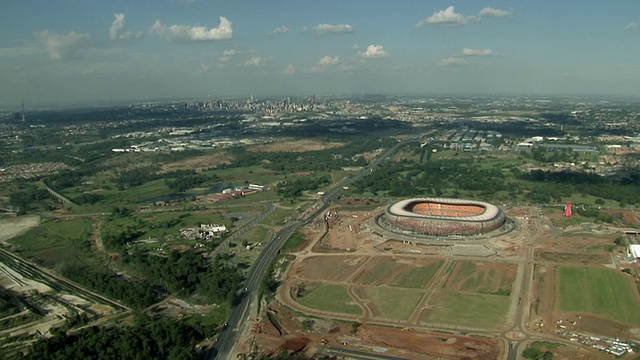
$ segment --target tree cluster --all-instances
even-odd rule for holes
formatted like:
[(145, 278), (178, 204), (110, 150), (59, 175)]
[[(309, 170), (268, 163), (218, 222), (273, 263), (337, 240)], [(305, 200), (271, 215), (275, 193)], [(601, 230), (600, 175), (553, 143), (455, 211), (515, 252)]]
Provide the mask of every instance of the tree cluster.
[(193, 250), (182, 252), (170, 251), (165, 257), (147, 253), (137, 252), (123, 255), (123, 261), (143, 273), (149, 282), (169, 293), (184, 297), (188, 297), (196, 294), (210, 303), (220, 303), (234, 300), (235, 293), (243, 279), (238, 267), (228, 263), (227, 259), (221, 255), (217, 256), (212, 262)]
[(610, 176), (606, 177), (593, 174), (577, 172), (555, 172), (537, 170), (527, 173), (523, 173), (519, 177), (524, 180), (535, 182), (535, 190), (536, 196), (530, 199), (536, 202), (548, 202), (551, 198), (560, 201), (573, 194), (578, 193), (609, 199), (617, 201), (622, 205), (629, 204), (640, 204), (640, 192), (637, 191), (640, 186), (640, 177), (637, 170), (632, 171), (623, 177), (619, 176)]
[(17, 214), (21, 215), (37, 207), (42, 201), (50, 198), (49, 192), (44, 189), (40, 188), (33, 184), (24, 184), (19, 190), (12, 192), (9, 196), (9, 205), (16, 209)]
[(447, 189), (475, 191), (486, 193), (494, 193), (505, 188), (504, 181), (504, 175), (497, 169), (482, 169), (473, 165), (472, 161), (467, 159), (459, 160), (445, 160), (431, 161), (424, 164), (418, 164), (406, 161), (385, 164), (352, 185), (357, 192), (370, 192), (374, 194), (386, 194), (390, 196), (401, 196), (430, 195), (439, 196)]
[(188, 189), (193, 188), (208, 182), (212, 181), (216, 182), (221, 180), (216, 174), (211, 175), (201, 174), (184, 174), (172, 179), (166, 179), (165, 182), (168, 187), (172, 190), (176, 192), (183, 192)]
[(153, 304), (157, 296), (155, 289), (146, 282), (138, 281), (130, 281), (111, 272), (93, 269), (78, 265), (71, 264), (64, 266), (61, 270), (61, 275), (86, 287), (92, 290), (118, 300), (131, 307), (137, 309), (141, 309)]
[(197, 359), (201, 356), (195, 351), (195, 345), (204, 338), (203, 334), (183, 322), (176, 322), (165, 318), (159, 319), (138, 318), (133, 326), (109, 327), (89, 327), (77, 332), (70, 333), (58, 332), (51, 338), (37, 342), (29, 350), (25, 357), (16, 355), (15, 359), (22, 358), (44, 360), (83, 359), (125, 360), (132, 359), (178, 359), (182, 360)]
[(325, 185), (329, 184), (330, 180), (325, 176), (319, 177), (311, 177), (299, 178), (293, 181), (285, 181), (279, 182), (276, 186), (276, 191), (284, 198), (293, 198), (301, 196), (304, 191), (314, 191)]

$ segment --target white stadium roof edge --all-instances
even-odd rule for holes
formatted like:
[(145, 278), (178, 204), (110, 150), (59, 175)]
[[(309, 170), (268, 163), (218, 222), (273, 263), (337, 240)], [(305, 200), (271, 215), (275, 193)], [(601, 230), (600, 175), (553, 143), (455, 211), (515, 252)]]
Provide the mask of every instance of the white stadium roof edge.
[(629, 247), (629, 251), (634, 258), (640, 258), (640, 245), (638, 244), (630, 244)]
[[(488, 203), (478, 201), (461, 199), (447, 198), (413, 198), (400, 201), (389, 206), (388, 211), (387, 212), (391, 215), (409, 217), (453, 220), (464, 221), (487, 221), (492, 220), (499, 216), (502, 210), (496, 206)], [(425, 215), (412, 212), (405, 209), (410, 203), (422, 203), (420, 202), (440, 203), (454, 205), (473, 205), (482, 207), (486, 210), (479, 215), (469, 216), (464, 216), (454, 217), (438, 215)]]

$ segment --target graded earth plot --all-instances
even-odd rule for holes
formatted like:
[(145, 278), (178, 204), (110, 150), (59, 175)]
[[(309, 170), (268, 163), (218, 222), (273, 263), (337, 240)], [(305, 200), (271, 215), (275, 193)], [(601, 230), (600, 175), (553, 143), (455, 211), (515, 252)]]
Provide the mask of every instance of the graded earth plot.
[(435, 260), (421, 259), (413, 257), (376, 257), (367, 262), (362, 270), (354, 279), (354, 283), (366, 285), (384, 285), (400, 287), (406, 287), (419, 289), (426, 288), (439, 268), (444, 262), (441, 260)]
[(507, 296), (511, 295), (512, 286), (517, 274), (517, 265), (505, 263), (464, 261), (456, 261), (456, 265), (445, 286), (446, 290), (450, 291)]
[(430, 322), (445, 325), (463, 326), (474, 328), (490, 329), (499, 328), (505, 325), (512, 301), (511, 292), (517, 273), (517, 265), (505, 263), (464, 261), (456, 261), (443, 289), (436, 292), (427, 309), (423, 310), (418, 319), (422, 322)]
[(395, 288), (391, 287), (382, 286), (380, 287), (363, 287), (354, 289), (354, 291), (364, 304), (370, 311), (372, 317), (393, 320), (408, 321), (425, 294), (421, 291)]
[(511, 304), (511, 298), (506, 296), (483, 294), (473, 294), (461, 292), (450, 291), (446, 291), (437, 294), (433, 300), (433, 304), (430, 309), (422, 311), (419, 320), (422, 323), (437, 324), (445, 327), (456, 326), (460, 326), (468, 328), (487, 329), (497, 329), (502, 328), (506, 324), (508, 312)]
[(319, 280), (341, 282), (345, 282), (361, 267), (364, 262), (368, 261), (369, 257), (363, 256), (352, 256), (348, 255), (342, 256), (337, 255), (335, 256), (315, 256), (304, 259), (296, 268), (292, 275), (297, 276), (311, 280)]
[(361, 307), (357, 305), (349, 293), (346, 286), (331, 284), (310, 283), (298, 286), (297, 288), (292, 290), (295, 301), (308, 308), (320, 311), (358, 316), (363, 314)]

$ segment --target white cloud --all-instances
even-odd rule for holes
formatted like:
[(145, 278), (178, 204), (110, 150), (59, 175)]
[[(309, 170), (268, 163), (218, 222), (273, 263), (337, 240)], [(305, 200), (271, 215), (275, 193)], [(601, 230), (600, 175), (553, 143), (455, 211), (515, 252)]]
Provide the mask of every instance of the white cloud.
[(283, 71), (283, 74), (288, 75), (292, 75), (296, 73), (296, 69), (294, 65), (290, 64), (287, 64)]
[(322, 57), (316, 64), (307, 69), (308, 72), (315, 73), (320, 73), (324, 72), (327, 68), (340, 64), (341, 60), (340, 60), (339, 56), (332, 57), (327, 55), (327, 56)]
[(457, 27), (462, 26), (468, 23), (471, 17), (460, 14), (455, 12), (455, 6), (450, 6), (444, 10), (434, 12), (431, 16), (418, 22), (415, 26), (418, 28), (423, 26), (426, 24), (431, 24), (436, 26), (453, 27)]
[(233, 49), (223, 50), (223, 56), (219, 57), (219, 63), (221, 67), (222, 67), (231, 60), (231, 58), (242, 53), (241, 51)]
[(122, 30), (125, 25), (125, 15), (121, 13), (114, 13), (115, 18), (109, 30), (110, 39), (115, 40), (126, 40), (140, 37), (142, 34), (142, 32), (134, 33), (129, 31), (123, 32)]
[(460, 56), (452, 56), (441, 60), (439, 64), (441, 66), (460, 66), (467, 65), (468, 61), (462, 57)]
[(479, 18), (495, 17), (497, 18), (506, 17), (511, 15), (511, 11), (506, 10), (496, 9), (489, 7), (485, 7), (478, 14)]
[(241, 52), (237, 50), (233, 49), (228, 49), (230, 50), (224, 50), (223, 52), (223, 56), (232, 56), (240, 54)]
[(478, 49), (464, 48), (463, 51), (463, 55), (466, 56), (480, 56), (478, 57), (487, 56), (491, 56), (496, 54), (490, 49)]
[(466, 25), (471, 21), (477, 22), (489, 18), (502, 18), (512, 15), (510, 10), (495, 9), (490, 7), (483, 8), (477, 15), (466, 15), (456, 12), (454, 6), (448, 6), (446, 9), (434, 12), (431, 16), (420, 21), (414, 26), (417, 28), (423, 27), (425, 24), (429, 24), (440, 27), (460, 27)]
[(51, 59), (56, 60), (63, 60), (77, 57), (77, 51), (81, 49), (91, 47), (93, 42), (91, 34), (81, 33), (76, 33), (72, 31), (65, 35), (55, 34), (45, 30), (46, 31), (35, 32), (34, 35), (37, 39), (44, 43)]
[(198, 42), (222, 40), (231, 38), (233, 33), (231, 21), (224, 17), (220, 17), (220, 22), (218, 27), (210, 28), (203, 26), (174, 25), (168, 26), (163, 24), (158, 20), (149, 28), (150, 33), (155, 34), (166, 39), (167, 40), (177, 42)]
[(262, 57), (253, 57), (241, 64), (241, 66), (248, 67), (255, 67), (262, 66), (266, 63), (266, 59)]
[(339, 34), (350, 33), (354, 32), (354, 28), (350, 25), (346, 24), (339, 24), (335, 25), (329, 24), (321, 24), (311, 28), (311, 31), (317, 35), (335, 34)]
[(338, 56), (333, 57), (329, 56), (325, 56), (319, 60), (318, 64), (322, 66), (326, 66), (338, 64), (340, 60)]
[(269, 35), (278, 35), (286, 33), (290, 31), (290, 29), (285, 26), (280, 26), (282, 27), (277, 27), (270, 32)]
[(631, 22), (625, 26), (625, 29), (630, 31), (639, 30), (640, 30), (640, 24), (639, 24), (636, 22)]
[(359, 57), (370, 58), (385, 58), (390, 56), (390, 54), (386, 51), (384, 49), (382, 45), (373, 45), (373, 44), (367, 46), (366, 50), (362, 52), (358, 52)]

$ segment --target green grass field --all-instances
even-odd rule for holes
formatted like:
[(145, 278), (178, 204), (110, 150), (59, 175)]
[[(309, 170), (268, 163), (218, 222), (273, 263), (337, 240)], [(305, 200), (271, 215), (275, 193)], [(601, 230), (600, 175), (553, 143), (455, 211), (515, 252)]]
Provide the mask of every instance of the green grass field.
[(382, 258), (377, 259), (373, 259), (375, 266), (370, 270), (365, 272), (358, 278), (357, 282), (367, 285), (380, 285), (386, 283), (386, 279), (391, 273), (396, 265), (396, 261), (392, 259)]
[(317, 310), (359, 316), (363, 314), (362, 310), (359, 306), (352, 304), (353, 300), (347, 292), (346, 287), (339, 285), (321, 284), (316, 286), (308, 285), (310, 288), (308, 292), (303, 296), (295, 299), (302, 305)]
[(19, 252), (31, 257), (38, 263), (46, 267), (55, 268), (61, 264), (78, 263), (83, 265), (94, 266), (101, 265), (103, 259), (95, 256), (91, 249), (91, 245), (88, 239), (91, 229), (92, 223), (92, 219), (74, 219), (76, 220), (50, 221), (45, 223), (39, 227), (31, 230), (24, 234), (10, 240), (11, 243), (19, 247)]
[(364, 287), (361, 292), (364, 293), (365, 297), (370, 300), (373, 304), (372, 308), (376, 317), (398, 320), (408, 320), (414, 310), (418, 305), (424, 293), (420, 291), (394, 288), (390, 287)]
[(607, 269), (588, 267), (560, 267), (557, 272), (558, 278), (558, 306), (561, 311), (585, 312), (603, 316), (625, 323), (640, 325), (640, 306), (636, 299), (636, 289), (623, 273)]
[(492, 329), (505, 324), (511, 301), (510, 297), (497, 295), (481, 294), (470, 294), (451, 291), (446, 291), (435, 302), (432, 309), (423, 320), (422, 316), (420, 321), (427, 321), (440, 324), (448, 324), (476, 328)]
[(433, 278), (435, 274), (438, 270), (444, 263), (444, 261), (436, 261), (431, 263), (426, 266), (412, 269), (406, 272), (404, 272), (394, 279), (393, 284), (395, 286), (401, 287), (418, 288), (426, 288)]

